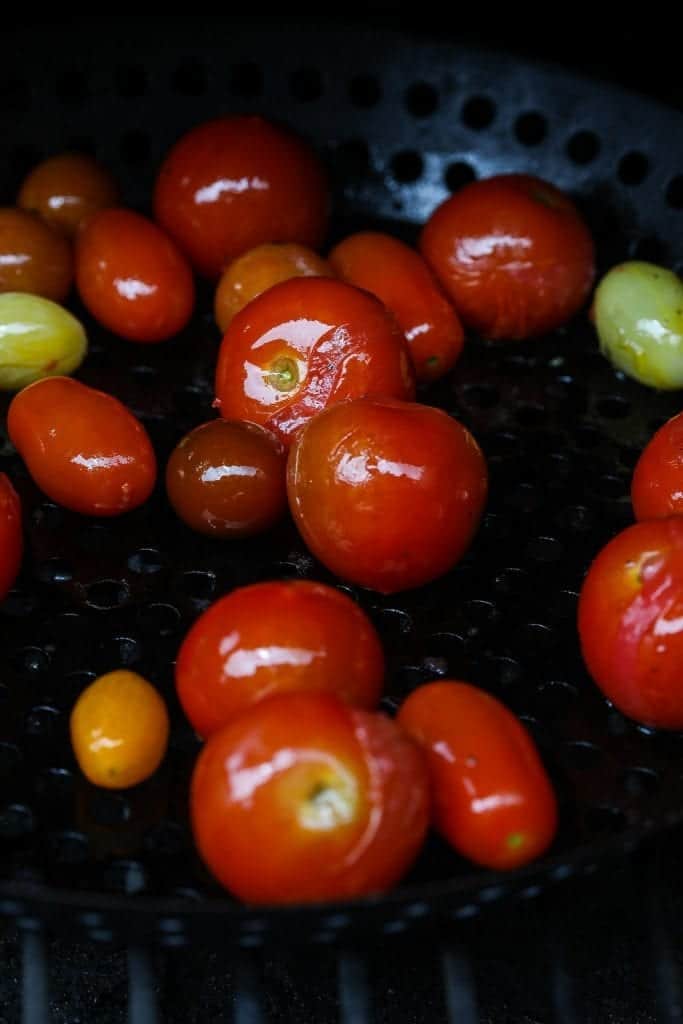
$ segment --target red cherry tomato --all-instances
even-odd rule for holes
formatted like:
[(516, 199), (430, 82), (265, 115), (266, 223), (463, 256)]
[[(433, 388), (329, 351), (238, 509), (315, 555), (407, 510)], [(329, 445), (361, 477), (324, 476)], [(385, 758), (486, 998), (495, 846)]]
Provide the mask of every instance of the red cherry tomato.
[(532, 740), (520, 722), (504, 705), (482, 690), (463, 682), (441, 681), (421, 686), (408, 697), (399, 712), (398, 721), (427, 751), (434, 803), (434, 815), (436, 826), (459, 853), (478, 864), (498, 870), (517, 868), (540, 856), (551, 844), (557, 830), (557, 806), (554, 791)]
[(288, 280), (261, 294), (234, 317), (222, 341), (216, 373), (217, 404), (223, 417), (258, 422), (276, 432), (287, 445), (303, 424), (321, 410), (339, 400), (373, 393), (411, 399), (414, 395), (414, 377), (405, 340), (394, 318), (376, 298), (350, 285), (335, 280), (309, 277)]
[(456, 313), (441, 291), (423, 259), (406, 244), (385, 234), (367, 231), (350, 236), (335, 247), (328, 257), (333, 268), (343, 280), (374, 293), (395, 316), (405, 334), (418, 381), (430, 381), (441, 377), (455, 365), (464, 344), (464, 332)]
[(148, 499), (155, 483), (156, 461), (152, 446), (144, 427), (128, 409), (113, 397), (65, 376), (42, 379), (22, 390), (11, 402), (8, 414), (8, 433), (37, 485), (55, 502), (82, 514), (98, 516), (113, 516), (137, 507)]
[(115, 206), (118, 200), (118, 188), (111, 174), (95, 160), (87, 155), (75, 153), (61, 153), (47, 159), (36, 166), (23, 181), (17, 200), (19, 207), (38, 213), (44, 221), (71, 239), (88, 217), (100, 209)]
[(382, 715), (353, 710), (328, 694), (298, 694), (276, 696), (253, 706), (209, 739), (198, 759), (191, 786), (191, 813), (194, 835), (201, 856), (219, 881), (239, 898), (256, 903), (287, 903), (350, 897), (384, 890), (399, 880), (415, 858), (424, 838), (430, 812), (426, 769), (419, 749), (391, 720)]
[(378, 704), (383, 678), (384, 660), (380, 641), (370, 621), (352, 600), (332, 587), (307, 581), (265, 582), (239, 588), (212, 605), (195, 623), (182, 643), (176, 662), (176, 682), (179, 699), (191, 724), (200, 735), (207, 737), (253, 703), (282, 691), (329, 691), (352, 705), (370, 709)]
[(635, 468), (632, 480), (631, 493), (634, 513), (637, 520), (657, 519), (675, 515), (683, 515), (683, 413), (679, 413), (658, 430), (643, 451)]
[(4, 473), (0, 473), (0, 601), (2, 601), (14, 583), (19, 571), (23, 550), (23, 541), (20, 500), (9, 479)]
[(69, 243), (60, 235), (34, 214), (23, 210), (11, 208), (0, 208), (0, 292), (26, 292), (38, 295), (59, 303), (64, 301), (70, 291), (73, 278), (73, 259)]
[(604, 547), (591, 565), (581, 590), (578, 613), (578, 628), (584, 660), (592, 677), (604, 694), (626, 715), (647, 725), (669, 729), (683, 729), (683, 519), (671, 518), (638, 523), (621, 532)]
[(311, 420), (296, 438), (288, 459), (288, 492), (291, 511), (303, 537), (313, 554), (335, 574), (370, 588), (388, 593), (421, 585), (449, 570), (464, 554), (477, 528), (487, 494), (487, 470), (485, 460), (471, 433), (440, 409), (389, 399), (366, 398), (335, 405)]
[(183, 249), (195, 267), (205, 276), (216, 278), (231, 261), (256, 245), (266, 242), (296, 242), (316, 248), (322, 243), (326, 228), (329, 200), (325, 175), (314, 153), (295, 136), (259, 117), (235, 116), (211, 121), (195, 128), (182, 137), (171, 150), (161, 168), (155, 185), (154, 200), (155, 217)]
[(594, 280), (594, 246), (589, 232), (570, 199), (552, 185), (529, 175), (514, 174), (497, 176), (468, 185), (437, 208), (424, 227), (420, 244), (423, 253), (465, 323), (491, 339), (521, 339), (548, 332), (566, 322), (586, 301)]
[(82, 301), (94, 317), (109, 330), (131, 341), (146, 343), (160, 342), (179, 332), (187, 323), (192, 313), (194, 302), (194, 284), (189, 266), (173, 242), (150, 220), (132, 211), (121, 209), (108, 209), (95, 214), (88, 220), (78, 236), (76, 246), (76, 282)]

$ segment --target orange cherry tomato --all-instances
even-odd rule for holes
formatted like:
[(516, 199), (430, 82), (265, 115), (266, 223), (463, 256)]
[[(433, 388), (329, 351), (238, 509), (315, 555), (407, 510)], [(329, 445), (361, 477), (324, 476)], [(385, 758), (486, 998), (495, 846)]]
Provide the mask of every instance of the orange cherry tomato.
[(386, 593), (422, 585), (450, 569), (464, 554), (477, 528), (487, 495), (487, 470), (485, 460), (472, 435), (461, 424), (439, 409), (396, 400), (367, 398), (337, 404), (315, 417), (298, 435), (290, 451), (288, 463), (288, 490), (290, 509), (303, 538), (314, 555), (336, 575)]
[(63, 153), (51, 157), (38, 164), (27, 176), (22, 183), (17, 202), (20, 207), (37, 213), (46, 223), (71, 239), (87, 218), (98, 210), (116, 205), (118, 201), (118, 188), (111, 174), (91, 156), (75, 153)]
[(376, 298), (343, 282), (321, 278), (298, 278), (283, 282), (257, 297), (233, 319), (222, 341), (216, 373), (216, 404), (224, 418), (257, 421), (277, 433), (288, 446), (296, 432), (316, 413), (341, 399), (375, 393), (404, 398), (414, 397), (414, 379), (406, 342), (394, 318)]
[(380, 641), (370, 621), (351, 599), (331, 586), (305, 581), (272, 581), (239, 588), (215, 603), (197, 620), (181, 644), (176, 663), (176, 684), (180, 702), (195, 730), (206, 738), (250, 705), (276, 693), (307, 690), (333, 693), (350, 704), (369, 709), (379, 702), (384, 670), (384, 660)]
[(73, 709), (70, 720), (71, 741), (75, 756), (84, 775), (95, 785), (110, 789), (122, 789), (137, 785), (155, 772), (165, 755), (169, 734), (169, 718), (165, 703), (155, 688), (141, 676), (126, 670), (116, 670), (98, 678), (81, 693)]
[(252, 707), (211, 737), (198, 758), (191, 786), (191, 820), (199, 853), (218, 880), (239, 898), (255, 903), (288, 903), (349, 897), (385, 890), (400, 879), (414, 859), (424, 839), (430, 813), (426, 768), (418, 747), (389, 719), (382, 715), (351, 709), (329, 694), (300, 693), (275, 696)]
[(159, 172), (154, 191), (155, 218), (184, 250), (196, 269), (206, 276), (216, 278), (231, 261), (262, 242), (297, 242), (317, 249), (323, 241), (328, 215), (328, 187), (322, 167), (313, 152), (295, 136), (259, 117), (235, 116), (211, 121), (196, 127), (181, 138), (170, 151)]
[(98, 516), (113, 516), (135, 508), (147, 500), (154, 486), (156, 473), (156, 460), (150, 440), (143, 426), (129, 410), (115, 398), (68, 377), (54, 377), (41, 380), (22, 390), (11, 402), (8, 413), (8, 433), (37, 485), (55, 502), (82, 514)]
[(342, 280), (374, 293), (395, 316), (405, 334), (418, 380), (427, 381), (438, 379), (454, 366), (463, 348), (464, 332), (456, 313), (441, 291), (428, 267), (420, 255), (403, 242), (382, 233), (367, 231), (350, 236), (335, 247), (329, 255), (331, 265)]
[(595, 278), (594, 247), (590, 233), (570, 199), (551, 184), (529, 175), (507, 174), (469, 184), (438, 207), (423, 229), (420, 245), (422, 253), (453, 302), (464, 323), (491, 339), (522, 339), (548, 332), (566, 322), (585, 303)]
[(456, 681), (439, 681), (418, 687), (403, 704), (398, 715), (399, 724), (426, 749), (432, 786), (434, 815), (436, 827), (459, 853), (478, 864), (498, 870), (517, 868), (539, 857), (551, 845), (557, 829), (557, 804), (553, 788), (534, 744), (524, 727), (506, 707), (487, 693), (469, 684)]
[(190, 268), (175, 244), (150, 220), (132, 211), (121, 209), (109, 209), (93, 214), (79, 233), (76, 245), (76, 282), (81, 299), (92, 315), (105, 327), (124, 338), (140, 343), (156, 343), (174, 336), (187, 324), (194, 307), (194, 284)]
[(68, 242), (33, 213), (13, 208), (0, 208), (0, 292), (26, 292), (44, 297), (56, 302), (63, 302), (70, 290), (73, 279), (73, 258)]
[(592, 564), (582, 586), (578, 611), (578, 627), (584, 661), (593, 679), (605, 695), (624, 714), (646, 725), (669, 729), (683, 730), (683, 519), (675, 517), (641, 522), (622, 531), (603, 548)]
[(3, 600), (14, 583), (19, 571), (23, 550), (23, 539), (20, 500), (9, 479), (4, 473), (0, 473), (0, 601)]
[(287, 509), (286, 480), (286, 456), (284, 446), (272, 433), (253, 423), (217, 419), (195, 428), (181, 440), (171, 455), (166, 469), (166, 487), (170, 502), (181, 519), (189, 526), (199, 532), (218, 537), (245, 537), (264, 531), (282, 518)]
[(254, 298), (274, 285), (294, 277), (322, 276), (333, 277), (334, 273), (330, 265), (311, 249), (303, 245), (291, 243), (259, 245), (245, 253), (232, 262), (221, 276), (215, 295), (214, 308), (216, 321), (221, 331), (225, 332), (235, 314)]
[(631, 495), (634, 513), (637, 520), (662, 518), (674, 515), (683, 515), (683, 412), (671, 419), (658, 430), (642, 452), (634, 471), (631, 488)]

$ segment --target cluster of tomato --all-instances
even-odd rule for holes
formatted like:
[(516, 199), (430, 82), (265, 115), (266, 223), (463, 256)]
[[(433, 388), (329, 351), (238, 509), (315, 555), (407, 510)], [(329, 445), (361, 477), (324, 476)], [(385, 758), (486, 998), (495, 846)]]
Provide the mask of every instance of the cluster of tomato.
[[(19, 391), (9, 407), (8, 432), (38, 486), (55, 501), (83, 515), (116, 516), (147, 501), (158, 474), (154, 451), (143, 425), (116, 399), (70, 378), (88, 351), (84, 330), (61, 306), (73, 279), (87, 311), (114, 334), (140, 344), (163, 342), (188, 324), (195, 301), (193, 270), (216, 281), (215, 316), (223, 335), (216, 371), (216, 417), (181, 439), (166, 466), (166, 490), (176, 512), (191, 528), (218, 538), (240, 538), (269, 528), (289, 509), (309, 548), (337, 577), (387, 593), (425, 584), (458, 563), (476, 531), (486, 499), (487, 465), (471, 433), (443, 411), (415, 402), (416, 383), (432, 381), (453, 369), (463, 347), (464, 326), (493, 339), (527, 338), (553, 330), (582, 308), (595, 280), (592, 236), (570, 200), (551, 184), (525, 175), (507, 175), (469, 184), (435, 211), (423, 229), (419, 251), (376, 231), (350, 236), (321, 258), (329, 211), (325, 175), (304, 143), (260, 118), (233, 117), (206, 123), (180, 139), (160, 168), (154, 195), (154, 220), (118, 207), (115, 183), (93, 160), (70, 156), (55, 157), (33, 170), (20, 191), (18, 209), (0, 211), (0, 308), (0, 386)], [(377, 712), (385, 662), (374, 628), (348, 597), (321, 584), (271, 583), (236, 590), (207, 610), (183, 641), (176, 664), (177, 694), (192, 725), (206, 741), (192, 780), (192, 820), (199, 851), (215, 875), (235, 894), (254, 901), (313, 899), (372, 892), (396, 882), (418, 853), (430, 818), (460, 853), (487, 867), (513, 868), (544, 852), (554, 837), (558, 815), (553, 791), (531, 739), (507, 708), (466, 682), (446, 681), (419, 687), (392, 721)], [(580, 626), (586, 660), (598, 683), (619, 704), (615, 690), (647, 694), (624, 702), (626, 713), (666, 726), (682, 652), (681, 577), (668, 568), (683, 551), (683, 523), (666, 521), (667, 557), (648, 552), (625, 566), (635, 598), (599, 582), (599, 558), (582, 593)], [(164, 755), (169, 731), (167, 710), (153, 686), (131, 672), (112, 672), (83, 692), (72, 713), (72, 739), (78, 761), (92, 782), (116, 788), (134, 785), (155, 770)], [(13, 583), (21, 561), (22, 537), (19, 498), (0, 473), (0, 598)], [(681, 443), (658, 439), (657, 458), (678, 474), (678, 511), (683, 500)], [(662, 502), (662, 474), (647, 455), (636, 476), (661, 481), (642, 503)], [(596, 623), (620, 615), (620, 626), (591, 646)], [(612, 291), (605, 281), (594, 311), (599, 332)], [(633, 678), (656, 662), (658, 675), (639, 688)]]

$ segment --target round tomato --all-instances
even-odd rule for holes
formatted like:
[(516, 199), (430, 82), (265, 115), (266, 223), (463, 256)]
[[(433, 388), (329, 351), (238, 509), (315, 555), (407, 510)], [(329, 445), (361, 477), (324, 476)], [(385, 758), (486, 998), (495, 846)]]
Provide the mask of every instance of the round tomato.
[(383, 679), (384, 660), (380, 641), (370, 621), (352, 600), (334, 588), (307, 581), (274, 581), (238, 588), (211, 606), (195, 623), (181, 645), (176, 662), (176, 682), (179, 699), (193, 727), (201, 736), (208, 736), (253, 703), (282, 691), (327, 691), (358, 707), (373, 708), (378, 703)]
[(150, 220), (129, 210), (110, 209), (94, 214), (80, 232), (76, 244), (76, 282), (81, 299), (92, 315), (106, 328), (128, 340), (145, 343), (160, 342), (179, 332), (187, 323), (192, 313), (194, 302), (194, 283), (188, 264), (173, 242)]
[(421, 585), (448, 571), (463, 556), (478, 526), (487, 493), (487, 463), (471, 434), (459, 423), (440, 409), (396, 400), (367, 398), (336, 404), (313, 419), (297, 436), (288, 459), (288, 492), (291, 511), (303, 537), (313, 554), (335, 574), (364, 586), (388, 593)]
[(0, 292), (27, 292), (58, 302), (63, 302), (70, 290), (73, 278), (73, 260), (70, 246), (66, 240), (35, 215), (24, 210), (9, 208), (0, 209)]
[(23, 539), (20, 500), (9, 479), (4, 473), (0, 473), (0, 601), (3, 600), (14, 583), (19, 571), (23, 550)]
[(578, 613), (578, 628), (584, 660), (592, 677), (608, 699), (626, 715), (646, 725), (672, 729), (683, 729), (683, 539), (683, 519), (671, 518), (638, 523), (621, 532), (604, 547), (591, 565), (581, 590)]
[(322, 242), (326, 228), (329, 202), (327, 184), (321, 165), (311, 150), (295, 136), (259, 117), (234, 116), (211, 121), (195, 128), (182, 137), (171, 150), (161, 168), (155, 185), (154, 200), (155, 217), (184, 250), (195, 267), (205, 276), (216, 278), (233, 259), (263, 242), (297, 242), (317, 249)]
[(419, 686), (400, 708), (398, 721), (427, 752), (433, 797), (433, 813), (436, 826), (459, 853), (478, 864), (497, 870), (517, 868), (540, 856), (552, 842), (557, 828), (557, 806), (554, 790), (531, 738), (516, 717), (501, 703), (485, 692), (467, 683), (447, 680)]
[(328, 257), (333, 268), (342, 279), (375, 294), (395, 316), (405, 334), (418, 380), (431, 381), (443, 376), (454, 366), (463, 348), (464, 331), (456, 313), (441, 291), (424, 260), (406, 244), (385, 234), (367, 231), (350, 236), (335, 247)]
[(194, 530), (216, 537), (243, 537), (265, 531), (285, 514), (287, 507), (286, 484), (286, 456), (284, 446), (273, 434), (256, 424), (218, 419), (195, 428), (181, 440), (171, 455), (166, 469), (166, 487), (170, 502), (181, 519)]
[(591, 235), (572, 202), (560, 190), (539, 178), (518, 174), (501, 175), (469, 184), (438, 207), (423, 229), (420, 243), (422, 252), (466, 324), (491, 339), (523, 339), (553, 330), (569, 319), (586, 301), (594, 280), (594, 248)]
[(11, 402), (8, 413), (8, 433), (37, 485), (55, 502), (82, 514), (100, 516), (113, 516), (135, 508), (146, 501), (154, 487), (156, 472), (156, 460), (150, 440), (143, 426), (129, 410), (115, 398), (68, 377), (50, 377), (39, 381), (22, 390)]
[(297, 278), (281, 283), (256, 298), (233, 319), (222, 341), (216, 373), (216, 404), (224, 418), (257, 421), (277, 433), (287, 445), (304, 423), (321, 410), (342, 399), (377, 394), (406, 398), (414, 397), (414, 378), (405, 340), (394, 318), (376, 298), (343, 282), (321, 278)]
[(382, 715), (353, 710), (329, 694), (298, 693), (273, 697), (252, 707), (211, 737), (198, 758), (191, 786), (191, 819), (200, 855), (220, 882), (240, 899), (258, 903), (288, 903), (350, 897), (384, 890), (400, 879), (414, 859), (424, 839), (429, 817), (429, 797), (426, 770), (419, 748), (391, 720)]
[(76, 153), (63, 153), (48, 158), (33, 169), (23, 181), (17, 200), (18, 206), (36, 213), (48, 224), (68, 237), (73, 237), (87, 218), (98, 210), (116, 205), (118, 201), (118, 188), (111, 174), (90, 156)]
[(674, 515), (683, 515), (683, 412), (671, 419), (657, 431), (642, 453), (635, 468), (632, 480), (631, 495), (635, 517), (639, 520), (662, 518)]

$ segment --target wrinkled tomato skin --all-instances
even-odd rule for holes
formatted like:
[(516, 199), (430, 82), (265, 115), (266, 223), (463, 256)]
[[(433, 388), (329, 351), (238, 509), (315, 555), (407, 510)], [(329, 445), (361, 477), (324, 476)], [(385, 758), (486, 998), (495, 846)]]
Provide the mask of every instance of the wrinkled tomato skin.
[(17, 577), (21, 563), (23, 551), (23, 538), (21, 514), (21, 502), (9, 479), (4, 473), (0, 473), (0, 602), (4, 599)]
[(636, 465), (632, 479), (631, 494), (634, 513), (638, 521), (676, 516), (683, 516), (683, 412), (671, 419), (658, 430), (644, 449)]
[(589, 673), (607, 698), (624, 714), (648, 726), (677, 730), (683, 728), (683, 530), (683, 519), (674, 517), (638, 523), (621, 532), (604, 547), (592, 563), (581, 590), (578, 612), (578, 628), (582, 653)]

